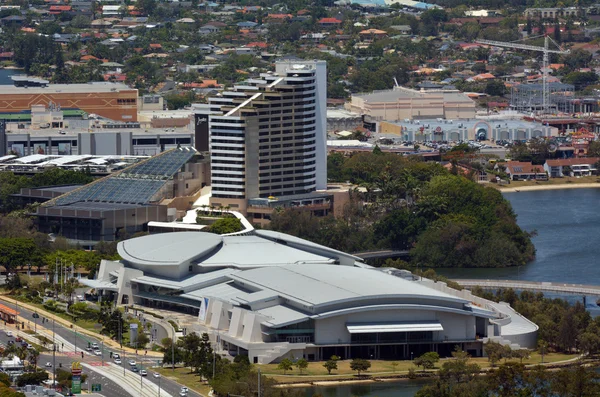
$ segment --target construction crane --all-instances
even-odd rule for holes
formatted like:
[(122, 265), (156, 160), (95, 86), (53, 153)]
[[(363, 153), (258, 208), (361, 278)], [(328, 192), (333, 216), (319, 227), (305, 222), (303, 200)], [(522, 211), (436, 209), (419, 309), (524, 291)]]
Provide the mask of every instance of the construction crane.
[[(543, 62), (542, 85), (543, 96), (542, 107), (544, 114), (549, 114), (550, 106), (550, 93), (548, 81), (549, 57), (549, 53), (562, 54), (569, 54), (571, 50), (563, 50), (561, 46), (548, 36), (544, 35), (544, 47), (535, 46), (513, 42), (504, 42), (489, 40), (475, 40), (476, 43), (499, 47), (532, 51), (543, 52)], [(549, 49), (550, 42), (554, 44), (559, 49)]]

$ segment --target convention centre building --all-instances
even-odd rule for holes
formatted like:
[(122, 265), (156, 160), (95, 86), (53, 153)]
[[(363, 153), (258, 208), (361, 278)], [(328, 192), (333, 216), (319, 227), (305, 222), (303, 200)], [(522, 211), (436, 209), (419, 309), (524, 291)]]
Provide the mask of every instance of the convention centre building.
[(221, 352), (248, 355), (252, 363), (276, 362), (284, 358), (324, 360), (335, 354), (343, 358), (409, 359), (430, 350), (447, 357), (457, 345), (474, 356), (481, 356), (484, 342), (490, 338), (515, 347), (535, 347), (538, 327), (504, 304), (498, 304), (473, 296), (468, 290), (456, 291), (439, 282), (415, 277), (410, 272), (369, 266), (357, 257), (278, 232), (247, 228), (238, 234), (220, 235), (204, 232), (178, 232), (144, 236), (120, 242), (117, 247), (122, 261), (102, 261), (96, 280), (80, 280), (104, 297), (120, 304), (132, 304), (187, 314), (195, 320), (194, 331), (209, 333)]

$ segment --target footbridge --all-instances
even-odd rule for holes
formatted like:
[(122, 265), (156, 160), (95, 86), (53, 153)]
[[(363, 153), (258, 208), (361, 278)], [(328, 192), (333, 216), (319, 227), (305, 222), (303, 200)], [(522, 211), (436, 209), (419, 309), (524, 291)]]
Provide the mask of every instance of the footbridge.
[(500, 280), (478, 279), (455, 279), (454, 281), (466, 288), (478, 286), (485, 289), (490, 289), (511, 288), (517, 290), (524, 290), (536, 292), (550, 292), (564, 294), (568, 294), (588, 296), (596, 296), (600, 297), (600, 285), (592, 285), (572, 284), (556, 282), (542, 282), (515, 280)]
[(407, 257), (409, 254), (409, 250), (375, 250), (371, 251), (367, 251), (354, 253), (352, 255), (359, 257), (366, 260), (371, 259), (382, 259), (403, 257)]

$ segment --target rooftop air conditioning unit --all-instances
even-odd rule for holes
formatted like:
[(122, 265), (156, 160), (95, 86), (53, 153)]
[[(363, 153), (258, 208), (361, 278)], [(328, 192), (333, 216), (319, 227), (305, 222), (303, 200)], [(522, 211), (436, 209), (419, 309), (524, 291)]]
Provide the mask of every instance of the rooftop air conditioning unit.
[(497, 124), (496, 126), (497, 128), (501, 128), (501, 124)]

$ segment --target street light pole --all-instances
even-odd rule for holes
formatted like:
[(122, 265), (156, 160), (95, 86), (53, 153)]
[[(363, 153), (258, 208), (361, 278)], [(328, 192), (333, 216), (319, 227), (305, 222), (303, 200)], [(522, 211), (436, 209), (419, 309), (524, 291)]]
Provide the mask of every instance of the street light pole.
[(53, 337), (53, 372), (52, 389), (56, 389), (56, 374), (55, 355), (56, 351), (55, 336), (55, 320), (53, 316), (53, 323), (52, 327)]

